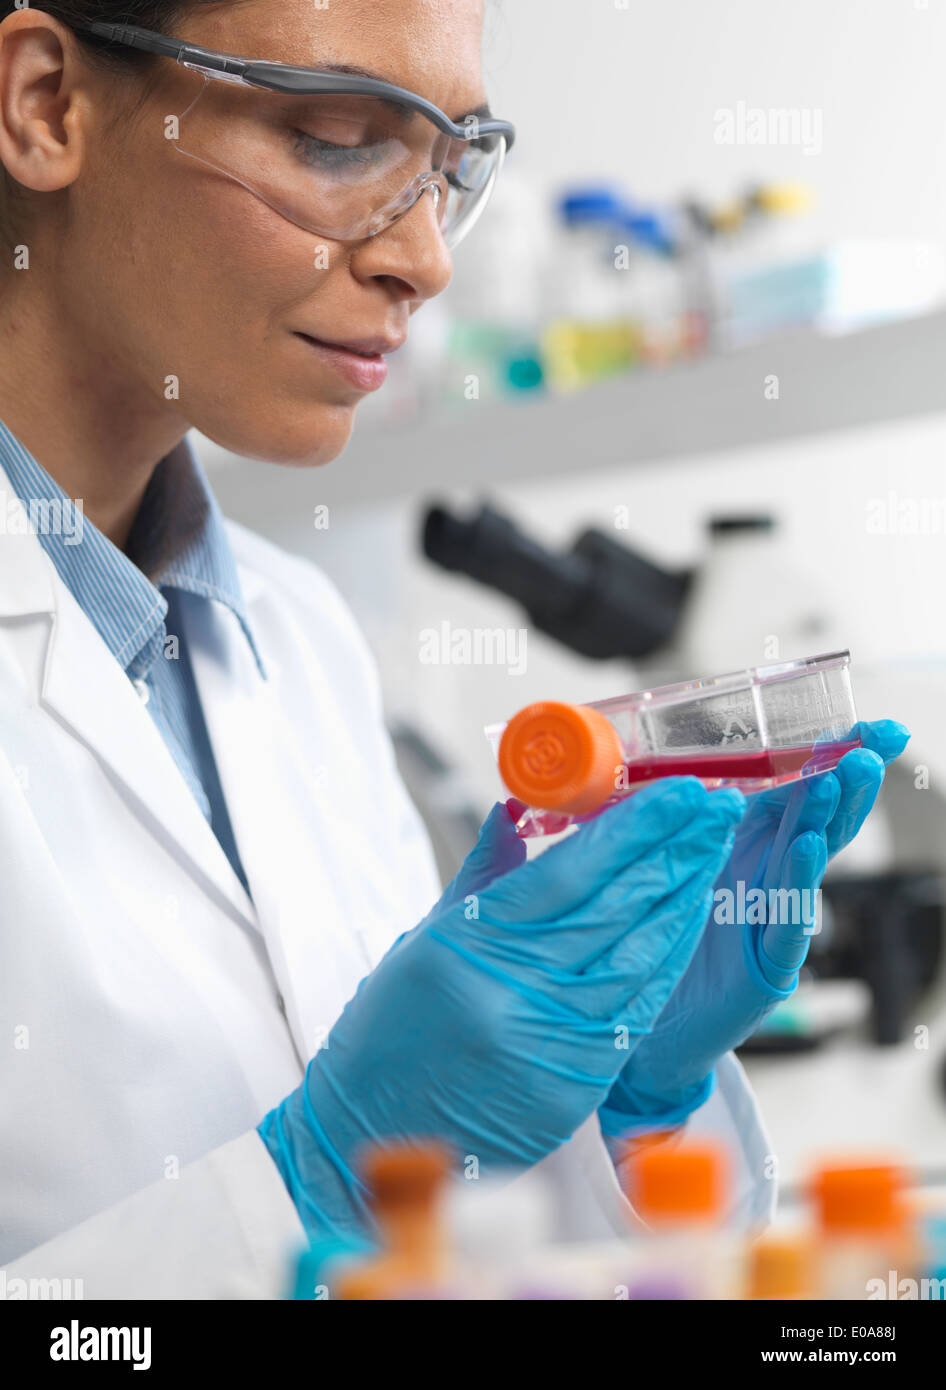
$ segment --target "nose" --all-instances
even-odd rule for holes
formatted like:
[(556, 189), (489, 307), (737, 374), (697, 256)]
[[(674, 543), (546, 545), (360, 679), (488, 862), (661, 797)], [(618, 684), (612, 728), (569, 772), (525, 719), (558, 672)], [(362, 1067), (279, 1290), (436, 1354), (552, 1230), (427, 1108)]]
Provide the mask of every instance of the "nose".
[(385, 282), (386, 288), (400, 300), (422, 301), (435, 297), (447, 287), (452, 275), (452, 258), (441, 233), (439, 207), (443, 192), (438, 183), (431, 183), (407, 212), (383, 231), (359, 245), (351, 258), (352, 273), (363, 282), (371, 279)]

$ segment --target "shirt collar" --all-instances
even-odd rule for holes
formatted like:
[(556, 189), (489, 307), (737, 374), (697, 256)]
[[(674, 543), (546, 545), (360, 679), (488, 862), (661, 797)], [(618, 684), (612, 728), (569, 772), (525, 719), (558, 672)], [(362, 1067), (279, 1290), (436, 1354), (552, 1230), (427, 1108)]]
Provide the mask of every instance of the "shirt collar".
[(225, 520), (189, 440), (185, 438), (155, 467), (128, 539), (128, 555), (154, 585), (179, 589), (225, 605), (238, 619), (262, 677), (266, 678), (263, 663), (248, 621), (236, 565), (226, 531)]
[[(82, 529), (66, 535), (63, 527), (37, 527), (36, 535), (61, 577), (123, 668), (128, 670), (162, 630), (168, 605), (160, 589), (173, 587), (225, 605), (237, 617), (263, 679), (266, 673), (247, 616), (224, 519), (189, 441), (185, 438), (156, 465), (129, 535), (125, 554), (73, 506), (72, 515)], [(0, 422), (0, 461), (22, 505), (53, 503), (52, 515), (61, 514), (71, 505), (64, 491), (2, 422)]]

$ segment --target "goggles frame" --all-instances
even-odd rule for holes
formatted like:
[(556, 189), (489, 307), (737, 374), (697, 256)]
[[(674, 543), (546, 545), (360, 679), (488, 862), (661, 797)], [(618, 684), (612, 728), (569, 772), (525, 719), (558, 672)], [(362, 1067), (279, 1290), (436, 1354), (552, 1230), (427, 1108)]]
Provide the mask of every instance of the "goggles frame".
[(427, 117), (440, 132), (456, 139), (472, 141), (486, 135), (503, 136), (507, 154), (515, 139), (515, 127), (508, 121), (472, 114), (459, 123), (452, 120), (434, 104), (406, 89), (379, 79), (263, 60), (257, 60), (209, 49), (135, 26), (95, 22), (90, 24), (74, 26), (74, 32), (172, 59), (213, 79), (260, 88), (288, 95), (366, 95), (396, 102)]

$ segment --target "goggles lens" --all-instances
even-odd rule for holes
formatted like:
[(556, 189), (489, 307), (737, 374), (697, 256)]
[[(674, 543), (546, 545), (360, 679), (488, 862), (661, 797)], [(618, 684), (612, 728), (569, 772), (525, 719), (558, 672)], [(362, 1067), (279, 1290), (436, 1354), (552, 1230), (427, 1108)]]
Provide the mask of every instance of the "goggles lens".
[(332, 240), (355, 240), (373, 236), (408, 211), (429, 188), (435, 198), (442, 234), (452, 249), (469, 230), (487, 202), (505, 155), (505, 137), (494, 134), (479, 136), (471, 117), (470, 140), (445, 135), (424, 114), (383, 98), (359, 95), (287, 96), (208, 80), (179, 120), (176, 149), (235, 180), (295, 224)]

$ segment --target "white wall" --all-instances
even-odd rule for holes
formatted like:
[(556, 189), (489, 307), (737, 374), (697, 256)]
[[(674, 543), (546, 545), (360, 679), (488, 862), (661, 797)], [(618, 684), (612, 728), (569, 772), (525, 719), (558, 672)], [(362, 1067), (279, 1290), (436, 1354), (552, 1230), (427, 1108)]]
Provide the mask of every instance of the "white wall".
[[(525, 173), (549, 190), (565, 181), (620, 174), (642, 198), (672, 198), (685, 188), (718, 199), (759, 175), (811, 181), (819, 194), (818, 226), (829, 236), (890, 237), (913, 235), (946, 236), (946, 88), (942, 76), (946, 41), (946, 0), (739, 0), (626, 0), (626, 9), (613, 0), (488, 0), (487, 84), (494, 110), (517, 123), (520, 139), (511, 159)], [(798, 148), (723, 147), (715, 142), (714, 112), (741, 102), (760, 108), (807, 108), (823, 112), (823, 151), (807, 156)]]

